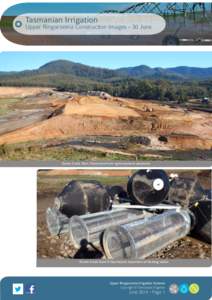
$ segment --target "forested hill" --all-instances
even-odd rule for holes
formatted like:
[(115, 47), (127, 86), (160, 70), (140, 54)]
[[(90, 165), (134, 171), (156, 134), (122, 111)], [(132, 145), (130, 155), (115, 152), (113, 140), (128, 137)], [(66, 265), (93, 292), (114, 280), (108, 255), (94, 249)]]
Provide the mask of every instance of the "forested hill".
[(113, 70), (105, 68), (94, 67), (66, 60), (58, 60), (56, 61), (49, 62), (39, 68), (35, 70), (30, 70), (19, 72), (4, 72), (0, 69), (0, 77), (4, 76), (9, 77), (18, 77), (48, 74), (63, 74), (76, 76), (81, 77), (88, 78), (92, 80), (104, 80), (111, 79), (115, 77), (131, 77), (139, 79), (155, 79), (184, 80), (191, 80), (195, 79), (197, 80), (212, 79), (212, 67), (208, 68), (202, 68), (182, 66), (177, 67), (173, 68), (152, 68), (145, 65), (139, 65), (134, 67), (122, 68), (117, 69)]
[(114, 70), (103, 68), (94, 67), (66, 60), (59, 60), (49, 62), (37, 69), (33, 70), (26, 70), (19, 72), (5, 72), (0, 69), (0, 86), (47, 86), (79, 92), (93, 90), (103, 90), (117, 96), (162, 100), (177, 101), (184, 101), (189, 97), (197, 97), (212, 96), (212, 68), (198, 68), (183, 66), (172, 68), (152, 68), (142, 64), (135, 67), (121, 68)]

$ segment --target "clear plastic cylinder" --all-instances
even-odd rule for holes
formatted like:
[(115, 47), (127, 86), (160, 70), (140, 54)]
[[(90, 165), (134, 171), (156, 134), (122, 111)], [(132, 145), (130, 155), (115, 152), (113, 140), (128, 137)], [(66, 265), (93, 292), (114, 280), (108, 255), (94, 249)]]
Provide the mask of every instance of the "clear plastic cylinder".
[(190, 232), (191, 220), (189, 213), (184, 210), (177, 212), (172, 210), (155, 216), (153, 216), (147, 219), (134, 221), (127, 224), (117, 226), (113, 226), (105, 230), (103, 237), (103, 247), (107, 258), (112, 259), (143, 259), (158, 251), (174, 241), (185, 236)]
[(111, 226), (123, 224), (128, 222), (142, 217), (142, 212), (137, 210), (117, 209), (113, 210), (104, 212), (97, 213), (81, 216), (75, 216), (71, 217), (69, 225), (69, 229), (70, 239), (76, 248), (79, 248), (82, 240), (86, 240), (93, 244), (100, 244), (101, 235), (105, 229)]
[(69, 229), (69, 218), (64, 215), (58, 211), (58, 209), (54, 208), (48, 208), (46, 211), (46, 219), (47, 227), (51, 235), (56, 235), (68, 233)]

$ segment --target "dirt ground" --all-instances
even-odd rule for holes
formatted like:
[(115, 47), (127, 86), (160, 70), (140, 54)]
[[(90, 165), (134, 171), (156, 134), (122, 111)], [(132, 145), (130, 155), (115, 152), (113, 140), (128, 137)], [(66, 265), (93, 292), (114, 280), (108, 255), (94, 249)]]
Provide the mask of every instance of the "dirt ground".
[[(6, 112), (0, 118), (1, 129), (0, 136), (0, 145), (44, 142), (49, 147), (54, 147), (55, 145), (61, 149), (65, 146), (73, 149), (89, 151), (99, 151), (105, 153), (111, 153), (116, 152), (122, 155), (137, 155), (141, 154), (147, 158), (155, 155), (160, 159), (160, 151), (168, 154), (174, 151), (178, 152), (198, 150), (209, 154), (212, 147), (212, 121), (210, 112), (198, 111), (177, 106), (172, 106), (154, 101), (114, 98), (104, 100), (95, 96), (82, 96), (65, 92), (58, 92), (52, 89), (33, 88), (0, 88), (0, 110), (1, 110), (1, 101), (6, 101), (5, 97), (9, 98), (14, 97), (19, 99), (18, 103), (8, 106), (6, 111), (4, 105), (2, 108)], [(128, 143), (122, 140), (120, 143), (120, 138), (129, 138)], [(158, 151), (158, 153), (151, 153), (154, 151)], [(8, 89), (8, 96), (5, 95)], [(139, 141), (134, 139), (139, 137)], [(193, 155), (191, 151), (191, 160)], [(112, 147), (108, 146), (109, 143)]]
[(4, 98), (8, 98), (10, 97), (15, 98), (19, 98), (36, 95), (41, 92), (48, 92), (52, 89), (46, 88), (28, 87), (0, 87), (0, 99)]
[[(38, 258), (57, 258), (61, 259), (66, 258), (73, 258), (77, 250), (73, 246), (66, 235), (64, 235), (53, 237), (49, 234), (46, 224), (45, 216), (45, 212), (48, 207), (51, 207), (56, 196), (71, 179), (92, 179), (99, 180), (102, 184), (109, 185), (119, 184), (126, 188), (126, 184), (128, 177), (136, 170), (78, 170), (58, 170), (43, 170), (38, 172), (37, 216), (37, 254)], [(169, 245), (149, 258), (158, 259), (194, 258), (209, 259), (211, 258), (211, 245), (201, 241), (196, 238), (188, 236)], [(180, 171), (181, 175), (188, 177), (198, 176), (198, 177), (203, 188), (207, 189), (211, 189), (211, 181), (209, 173), (205, 171), (201, 171)], [(176, 173), (176, 170), (169, 170), (170, 173)]]

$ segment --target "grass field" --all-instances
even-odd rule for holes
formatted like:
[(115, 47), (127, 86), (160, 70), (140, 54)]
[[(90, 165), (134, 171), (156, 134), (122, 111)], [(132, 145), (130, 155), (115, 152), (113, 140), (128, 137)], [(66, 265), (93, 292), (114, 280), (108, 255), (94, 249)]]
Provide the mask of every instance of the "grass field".
[(90, 160), (90, 161), (113, 160), (130, 160), (128, 156), (116, 154), (108, 153), (104, 153), (96, 151), (77, 150), (69, 147), (60, 148), (56, 147), (47, 148), (43, 148), (38, 145), (32, 145), (29, 143), (19, 143), (21, 144), (3, 145), (0, 146), (0, 160), (42, 160), (65, 161), (86, 161)]
[(53, 161), (62, 161), (66, 162), (73, 161), (136, 161), (173, 160), (197, 160), (195, 159), (205, 160), (212, 159), (212, 152), (208, 150), (208, 151), (197, 150), (189, 151), (178, 151), (174, 150), (166, 151), (160, 151), (154, 150), (146, 152), (139, 152), (132, 156), (125, 155), (123, 154), (102, 152), (93, 150), (75, 149), (69, 146), (61, 147), (51, 146), (53, 147), (46, 147), (46, 143), (43, 141), (38, 142), (33, 142), (14, 144), (4, 145), (0, 145), (0, 160), (30, 160), (34, 161), (38, 160)]
[(52, 176), (38, 175), (37, 182), (38, 189), (38, 193), (43, 193), (43, 192), (47, 193), (51, 192), (52, 194), (57, 193), (63, 189), (66, 184), (72, 180), (95, 180), (100, 182), (104, 185), (126, 185), (127, 179), (125, 176), (121, 177), (122, 176), (110, 176), (80, 175), (66, 175)]

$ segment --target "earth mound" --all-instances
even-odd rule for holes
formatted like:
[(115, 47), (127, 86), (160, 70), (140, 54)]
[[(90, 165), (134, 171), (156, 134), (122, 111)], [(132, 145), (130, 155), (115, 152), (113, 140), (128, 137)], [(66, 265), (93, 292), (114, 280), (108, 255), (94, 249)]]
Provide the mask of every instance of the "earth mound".
[[(53, 109), (53, 113), (44, 120), (36, 122), (28, 126), (0, 135), (0, 144), (7, 144), (32, 141), (55, 139), (61, 140), (75, 137), (90, 136), (145, 136), (151, 139), (151, 145), (146, 146), (148, 149), (179, 150), (199, 149), (208, 150), (212, 149), (212, 121), (210, 113), (204, 112), (189, 111), (180, 107), (173, 107), (152, 101), (115, 98), (105, 100), (95, 96), (83, 96), (77, 95), (71, 96), (65, 95), (59, 98), (54, 92), (53, 97), (49, 95), (49, 102), (46, 100), (49, 105)], [(27, 92), (35, 92), (33, 88)], [(42, 97), (46, 97), (44, 92)], [(40, 94), (43, 91), (39, 90)], [(20, 90), (20, 93), (24, 91)]]

